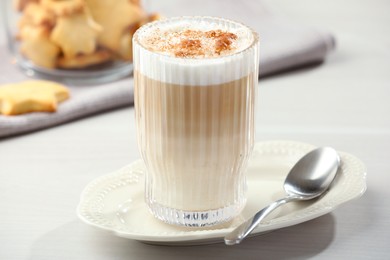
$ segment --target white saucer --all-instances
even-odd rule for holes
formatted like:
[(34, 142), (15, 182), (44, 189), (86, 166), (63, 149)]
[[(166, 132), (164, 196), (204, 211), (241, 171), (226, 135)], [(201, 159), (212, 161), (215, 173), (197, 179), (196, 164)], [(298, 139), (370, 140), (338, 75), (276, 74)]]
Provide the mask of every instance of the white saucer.
[[(221, 226), (199, 230), (190, 228), (172, 226), (161, 222), (152, 216), (144, 202), (144, 175), (145, 169), (142, 161), (137, 161), (117, 171), (98, 178), (87, 185), (83, 192), (77, 209), (78, 215), (85, 223), (113, 232), (119, 236), (148, 243), (161, 244), (200, 244), (216, 242), (223, 242), (223, 237), (237, 225), (263, 207), (285, 195), (283, 188), (284, 179), (290, 169), (298, 159), (315, 147), (308, 144), (289, 141), (270, 141), (256, 144), (247, 172), (248, 194), (248, 202), (241, 215), (232, 221)], [(294, 202), (283, 206), (277, 211), (267, 218), (265, 222), (257, 227), (252, 234), (255, 235), (304, 222), (313, 219), (330, 212), (340, 205), (363, 194), (366, 189), (366, 172), (364, 164), (354, 156), (343, 152), (339, 152), (342, 162), (338, 175), (330, 190), (320, 198), (309, 202)]]

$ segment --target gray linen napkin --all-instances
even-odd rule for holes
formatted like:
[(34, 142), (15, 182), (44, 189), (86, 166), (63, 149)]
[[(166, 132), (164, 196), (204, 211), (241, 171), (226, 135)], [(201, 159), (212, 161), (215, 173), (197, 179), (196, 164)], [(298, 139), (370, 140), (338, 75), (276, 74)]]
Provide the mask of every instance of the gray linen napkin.
[[(334, 48), (334, 39), (332, 35), (317, 29), (289, 22), (269, 11), (263, 1), (243, 0), (239, 1), (235, 0), (218, 1), (202, 0), (173, 0), (155, 1), (149, 0), (149, 10), (156, 10), (167, 16), (192, 15), (207, 15), (223, 17), (240, 21), (250, 26), (259, 33), (261, 42), (260, 57), (260, 77), (296, 67), (323, 61), (329, 51)], [(69, 86), (72, 98), (60, 104), (56, 113), (33, 113), (15, 116), (0, 116), (0, 138), (34, 131), (69, 122), (76, 119), (117, 108), (132, 105), (133, 101), (133, 80), (131, 76), (111, 83), (91, 86)], [(12, 58), (8, 53), (4, 44), (0, 49), (0, 84), (20, 81), (28, 78), (11, 62)]]

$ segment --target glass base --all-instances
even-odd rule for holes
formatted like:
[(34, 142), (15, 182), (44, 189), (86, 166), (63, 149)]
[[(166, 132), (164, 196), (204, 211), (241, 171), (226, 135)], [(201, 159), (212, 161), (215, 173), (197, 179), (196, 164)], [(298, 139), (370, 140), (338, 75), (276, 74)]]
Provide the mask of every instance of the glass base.
[(240, 213), (244, 207), (246, 203), (246, 199), (244, 199), (239, 203), (235, 204), (225, 207), (217, 209), (204, 211), (188, 211), (175, 209), (163, 206), (157, 203), (149, 203), (148, 205), (151, 212), (156, 218), (166, 223), (174, 225), (190, 227), (203, 227), (212, 226), (230, 221)]

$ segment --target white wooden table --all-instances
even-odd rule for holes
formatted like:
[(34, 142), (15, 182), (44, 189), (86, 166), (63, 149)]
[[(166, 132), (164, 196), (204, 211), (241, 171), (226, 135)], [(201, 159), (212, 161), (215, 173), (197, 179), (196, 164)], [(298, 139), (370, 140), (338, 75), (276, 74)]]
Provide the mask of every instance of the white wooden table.
[(368, 169), (368, 189), (364, 196), (340, 207), (331, 213), (312, 221), (247, 240), (241, 246), (227, 247), (223, 243), (196, 247), (175, 247), (153, 246), (117, 237), (84, 224), (76, 216), (76, 209), (81, 191), (89, 181), (119, 168), (138, 158), (134, 122), (134, 108), (129, 108), (117, 110), (46, 130), (17, 137), (0, 140), (0, 259), (218, 259), (287, 259), (291, 258), (336, 259), (390, 259), (390, 167), (389, 160), (390, 138), (390, 48), (389, 17), (390, 2), (385, 0), (366, 1), (308, 0), (289, 1), (285, 0), (275, 0), (268, 3), (276, 10), (290, 19), (324, 28), (334, 32), (337, 39), (337, 50), (327, 58), (324, 64), (262, 79), (259, 83), (259, 99), (257, 129), (257, 140), (287, 139), (307, 142), (316, 145), (328, 145), (355, 155), (365, 163)]

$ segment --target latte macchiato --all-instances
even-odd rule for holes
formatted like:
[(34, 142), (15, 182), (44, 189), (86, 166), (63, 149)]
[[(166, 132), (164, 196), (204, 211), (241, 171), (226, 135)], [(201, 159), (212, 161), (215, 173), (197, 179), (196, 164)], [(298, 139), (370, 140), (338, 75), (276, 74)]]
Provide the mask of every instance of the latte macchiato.
[(133, 39), (135, 91), (135, 107), (139, 149), (147, 169), (145, 197), (151, 212), (158, 218), (168, 223), (189, 226), (203, 226), (216, 224), (229, 220), (238, 214), (245, 204), (245, 192), (246, 188), (244, 172), (254, 144), (254, 110), (259, 58), (258, 53), (258, 37), (253, 31), (241, 24), (223, 19), (206, 17), (178, 17), (148, 24), (137, 31)]

